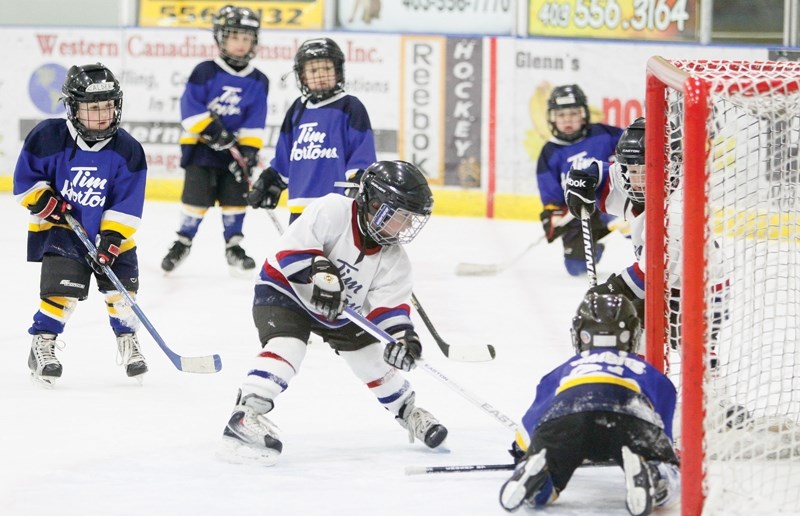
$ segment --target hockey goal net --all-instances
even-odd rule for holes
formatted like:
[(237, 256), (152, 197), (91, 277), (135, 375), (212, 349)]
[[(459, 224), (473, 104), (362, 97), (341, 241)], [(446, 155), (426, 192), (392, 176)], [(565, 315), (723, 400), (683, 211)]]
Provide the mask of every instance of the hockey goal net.
[(678, 428), (682, 475), (682, 514), (800, 514), (800, 161), (800, 62), (687, 61), (653, 57), (648, 61), (646, 103), (646, 336), (648, 360), (667, 371), (679, 388)]

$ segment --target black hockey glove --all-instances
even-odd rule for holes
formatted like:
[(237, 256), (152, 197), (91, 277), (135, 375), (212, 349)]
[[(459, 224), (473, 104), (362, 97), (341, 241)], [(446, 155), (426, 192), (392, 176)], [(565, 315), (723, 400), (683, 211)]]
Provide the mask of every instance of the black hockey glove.
[(96, 256), (90, 256), (88, 261), (93, 270), (99, 274), (103, 274), (102, 266), (106, 265), (111, 267), (118, 256), (120, 252), (120, 247), (123, 239), (121, 235), (115, 231), (105, 230), (100, 233), (96, 238), (96, 246), (97, 252)]
[(391, 344), (387, 344), (384, 351), (384, 360), (391, 366), (408, 372), (416, 366), (415, 360), (421, 357), (422, 347), (416, 331), (409, 329), (404, 332), (395, 335), (396, 342)]
[(593, 161), (586, 169), (571, 169), (567, 176), (565, 192), (565, 197), (570, 213), (579, 219), (581, 218), (584, 207), (588, 215), (592, 215), (596, 208), (596, 200), (595, 189), (599, 181), (600, 173), (597, 161)]
[(331, 321), (337, 319), (344, 309), (346, 296), (344, 292), (345, 288), (344, 284), (339, 274), (339, 270), (326, 258), (321, 256), (317, 256), (312, 260), (311, 280), (313, 287), (311, 301), (313, 306), (327, 319)]
[(231, 148), (236, 142), (235, 135), (225, 128), (217, 115), (212, 114), (213, 121), (202, 131), (200, 137), (202, 142), (215, 151), (223, 151)]
[(72, 206), (59, 194), (48, 189), (40, 196), (36, 203), (28, 206), (29, 211), (34, 215), (40, 218), (53, 223), (60, 223), (64, 221), (65, 214), (72, 212)]
[(542, 212), (540, 216), (546, 238), (549, 244), (551, 243), (563, 235), (567, 231), (568, 225), (566, 224), (561, 224), (563, 218), (567, 215), (567, 211), (566, 207), (556, 207), (549, 204)]
[(276, 208), (282, 191), (286, 189), (287, 185), (282, 179), (279, 173), (271, 166), (263, 171), (259, 177), (254, 183), (251, 190), (247, 195), (247, 204), (254, 208), (259, 208), (272, 209)]
[(511, 456), (513, 460), (515, 465), (525, 459), (526, 453), (519, 445), (515, 439), (512, 444), (508, 452)]
[(258, 164), (258, 157), (257, 150), (253, 148), (236, 148), (231, 147), (231, 153), (234, 158), (228, 166), (229, 171), (233, 174), (237, 182), (249, 181), (252, 169)]

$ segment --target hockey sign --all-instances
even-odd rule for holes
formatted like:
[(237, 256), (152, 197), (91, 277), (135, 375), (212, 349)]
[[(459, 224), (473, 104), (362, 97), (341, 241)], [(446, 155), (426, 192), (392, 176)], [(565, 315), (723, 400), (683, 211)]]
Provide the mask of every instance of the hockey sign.
[(675, 40), (697, 40), (697, 0), (530, 0), (528, 31), (529, 35), (618, 39)]

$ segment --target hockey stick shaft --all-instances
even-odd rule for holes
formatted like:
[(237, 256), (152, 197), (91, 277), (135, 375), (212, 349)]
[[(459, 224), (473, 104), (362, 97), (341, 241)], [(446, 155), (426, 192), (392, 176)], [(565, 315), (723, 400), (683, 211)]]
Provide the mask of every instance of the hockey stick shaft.
[[(203, 373), (213, 373), (221, 370), (221, 359), (219, 355), (199, 357), (182, 357), (170, 349), (160, 335), (108, 264), (101, 266), (102, 271), (120, 293), (159, 346), (176, 368), (184, 372)], [(65, 217), (70, 227), (82, 242), (93, 259), (97, 254), (96, 248), (87, 235), (79, 222), (68, 212)]]
[(273, 210), (269, 209), (267, 211), (269, 215), (274, 226), (280, 235), (284, 235), (283, 234), (285, 230), (282, 224), (277, 217)]
[(584, 246), (584, 252), (588, 277), (590, 288), (597, 286), (597, 278), (595, 266), (595, 247), (591, 230), (591, 224), (590, 215), (586, 207), (583, 207), (581, 213), (581, 220), (582, 234)]
[[(483, 465), (477, 464), (475, 465), (434, 466), (408, 466), (404, 469), (406, 475), (448, 473), (478, 472), (485, 471), (502, 471), (515, 470), (516, 464), (489, 464)], [(585, 461), (578, 467), (608, 467), (617, 465), (611, 460), (598, 462)]]
[(493, 360), (496, 355), (495, 349), (492, 345), (480, 346), (463, 346), (453, 347), (444, 341), (436, 329), (414, 293), (412, 292), (411, 301), (437, 345), (442, 352), (446, 357), (461, 361), (486, 361)]
[[(518, 439), (522, 437), (527, 445), (527, 434), (520, 425), (487, 402), (460, 386), (422, 359), (416, 359), (415, 363), (423, 370), (479, 408), (516, 434)], [(393, 337), (375, 325), (363, 316), (349, 307), (345, 307), (343, 315), (382, 342), (386, 344), (392, 344), (398, 342)]]

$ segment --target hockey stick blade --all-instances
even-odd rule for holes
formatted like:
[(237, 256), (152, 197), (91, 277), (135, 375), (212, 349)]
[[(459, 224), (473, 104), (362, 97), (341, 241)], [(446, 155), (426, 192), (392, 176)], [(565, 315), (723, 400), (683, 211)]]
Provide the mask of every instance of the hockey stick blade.
[(478, 345), (461, 345), (454, 347), (445, 342), (436, 329), (414, 293), (412, 292), (411, 300), (418, 313), (443, 354), (447, 357), (456, 361), (475, 362), (492, 361), (496, 355), (495, 348), (491, 345), (482, 346)]
[[(135, 314), (151, 335), (158, 345), (177, 369), (183, 372), (196, 373), (215, 373), (221, 370), (221, 357), (217, 355), (194, 357), (183, 357), (174, 352), (168, 346), (111, 268), (107, 265), (102, 265), (102, 271), (122, 296)], [(97, 253), (96, 247), (90, 240), (82, 226), (73, 216), (68, 213), (65, 218), (69, 226), (85, 246), (90, 256), (94, 257)]]
[(459, 263), (456, 268), (456, 275), (463, 276), (495, 276), (500, 270), (497, 264), (487, 264), (465, 263)]

